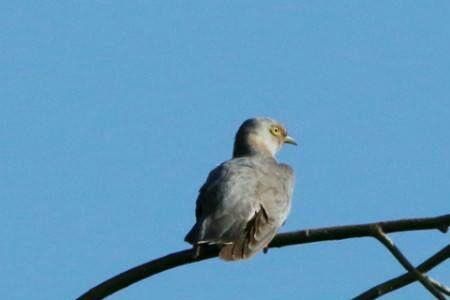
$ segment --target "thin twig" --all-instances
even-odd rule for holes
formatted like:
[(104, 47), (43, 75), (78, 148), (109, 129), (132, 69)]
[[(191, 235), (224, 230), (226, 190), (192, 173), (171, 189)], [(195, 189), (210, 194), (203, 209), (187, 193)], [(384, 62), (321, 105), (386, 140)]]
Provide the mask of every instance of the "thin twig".
[[(416, 281), (415, 277), (411, 272), (407, 272), (400, 276), (393, 278), (375, 286), (364, 292), (352, 299), (353, 300), (362, 300), (375, 299), (389, 293), (401, 288), (412, 283)], [(416, 267), (416, 269), (423, 273), (427, 272), (442, 263), (450, 257), (450, 244), (445, 247), (426, 260)]]
[(446, 300), (444, 295), (441, 294), (436, 288), (428, 279), (427, 277), (416, 269), (408, 260), (388, 236), (385, 234), (380, 226), (375, 226), (374, 235), (391, 253), (399, 262), (404, 268), (416, 276), (416, 277), (425, 288), (439, 300)]
[[(445, 230), (450, 226), (450, 214), (437, 217), (414, 219), (408, 219), (356, 225), (341, 226), (312, 229), (286, 233), (278, 234), (270, 244), (268, 248), (282, 247), (291, 245), (344, 239), (373, 236), (373, 225), (380, 225), (386, 233), (419, 230), (430, 230), (434, 229)], [(102, 299), (128, 286), (141, 280), (161, 272), (183, 265), (211, 258), (216, 257), (219, 250), (215, 247), (205, 247), (195, 260), (193, 250), (186, 250), (170, 254), (130, 269), (107, 280), (92, 288), (76, 300), (93, 300)]]
[(444, 294), (450, 296), (450, 288), (446, 286), (438, 281), (434, 279), (429, 276), (426, 276), (428, 279), (435, 287), (437, 289)]

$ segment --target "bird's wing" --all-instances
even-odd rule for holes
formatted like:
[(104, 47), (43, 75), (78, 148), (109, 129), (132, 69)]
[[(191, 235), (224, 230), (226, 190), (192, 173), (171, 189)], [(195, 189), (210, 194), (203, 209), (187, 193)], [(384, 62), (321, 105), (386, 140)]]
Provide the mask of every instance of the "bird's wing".
[(292, 169), (286, 165), (279, 165), (267, 164), (263, 168), (259, 170), (261, 176), (258, 178), (256, 190), (256, 197), (260, 207), (255, 213), (252, 219), (247, 223), (244, 236), (232, 244), (224, 246), (220, 253), (220, 257), (226, 260), (234, 260), (250, 257), (267, 246), (285, 221), (289, 212), (293, 188), (293, 184), (294, 178)]
[(262, 205), (267, 213), (268, 218), (268, 222), (272, 223), (279, 227), (284, 223), (290, 210), (293, 191), (293, 187), (295, 178), (292, 168), (285, 164), (276, 164), (276, 166), (265, 165), (264, 176), (261, 176), (257, 187), (257, 196)]
[(255, 197), (257, 174), (255, 164), (250, 158), (238, 158), (225, 162), (210, 172), (207, 180), (200, 190), (196, 205), (196, 214), (197, 222), (185, 238), (185, 240), (193, 244), (200, 243), (217, 243), (222, 244), (229, 243), (239, 238), (244, 232), (248, 222), (260, 208)]
[(220, 253), (220, 257), (226, 260), (234, 260), (250, 257), (268, 245), (275, 235), (280, 226), (284, 223), (290, 209), (290, 201), (292, 193), (293, 177), (292, 169), (286, 165), (278, 164), (274, 161), (268, 162), (245, 157), (231, 160), (217, 167), (210, 173), (206, 182), (201, 188), (197, 201), (196, 214), (197, 222), (188, 234), (185, 240), (193, 244), (209, 243), (214, 244), (225, 244)]

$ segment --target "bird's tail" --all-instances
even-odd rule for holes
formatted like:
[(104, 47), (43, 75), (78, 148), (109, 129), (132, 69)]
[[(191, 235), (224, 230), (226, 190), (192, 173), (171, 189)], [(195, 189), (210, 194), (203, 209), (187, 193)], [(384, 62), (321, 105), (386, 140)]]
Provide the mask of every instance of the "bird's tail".
[(224, 260), (227, 261), (233, 261), (251, 258), (251, 257), (257, 253), (259, 249), (256, 251), (254, 251), (248, 247), (248, 243), (244, 240), (240, 240), (231, 244), (227, 244), (222, 247), (219, 253), (219, 257)]
[(227, 261), (231, 261), (251, 258), (253, 256), (258, 252), (268, 246), (268, 245), (275, 235), (278, 227), (270, 223), (263, 207), (260, 211), (255, 214), (254, 218), (248, 222), (245, 237), (235, 241), (231, 244), (227, 244), (223, 246), (219, 254), (220, 258)]

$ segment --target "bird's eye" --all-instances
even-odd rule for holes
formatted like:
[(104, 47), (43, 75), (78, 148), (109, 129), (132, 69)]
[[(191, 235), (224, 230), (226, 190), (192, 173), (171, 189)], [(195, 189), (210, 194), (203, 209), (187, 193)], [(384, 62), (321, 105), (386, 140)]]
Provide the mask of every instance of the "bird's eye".
[(273, 135), (278, 136), (281, 134), (281, 131), (279, 127), (275, 126), (270, 129), (272, 130), (270, 130)]

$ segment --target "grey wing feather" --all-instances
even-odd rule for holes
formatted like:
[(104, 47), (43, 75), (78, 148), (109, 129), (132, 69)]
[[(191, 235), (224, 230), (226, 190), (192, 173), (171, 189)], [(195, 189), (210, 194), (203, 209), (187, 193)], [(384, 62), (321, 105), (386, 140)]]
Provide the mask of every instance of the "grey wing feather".
[(247, 221), (251, 218), (251, 213), (255, 211), (256, 204), (252, 200), (252, 190), (251, 183), (247, 184), (254, 175), (254, 169), (251, 164), (245, 159), (241, 158), (228, 161), (220, 165), (210, 172), (207, 180), (200, 190), (196, 205), (196, 216), (197, 222), (184, 239), (191, 244), (206, 243), (228, 243), (235, 239), (244, 229)]
[(276, 234), (279, 228), (284, 224), (290, 209), (294, 178), (292, 169), (286, 165), (277, 165), (276, 167), (271, 165), (270, 176), (261, 176), (258, 181), (257, 191), (256, 195), (258, 200), (261, 205), (260, 209), (248, 224), (245, 238), (223, 247), (219, 255), (222, 259), (229, 260), (244, 259), (252, 256), (267, 246)]
[(293, 183), (293, 172), (289, 166), (270, 161), (242, 157), (226, 162), (211, 171), (206, 182), (202, 187), (197, 200), (196, 215), (197, 222), (184, 239), (191, 244), (212, 243), (225, 245), (220, 252), (220, 257), (226, 260), (234, 260), (250, 257), (268, 245), (284, 222), (289, 212)]

